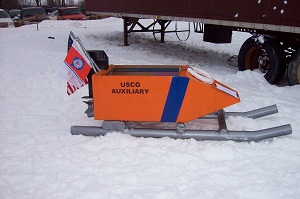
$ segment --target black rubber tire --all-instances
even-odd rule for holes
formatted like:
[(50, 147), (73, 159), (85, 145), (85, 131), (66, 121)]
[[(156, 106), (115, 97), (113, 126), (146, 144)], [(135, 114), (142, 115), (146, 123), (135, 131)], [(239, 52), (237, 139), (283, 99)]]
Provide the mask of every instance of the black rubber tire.
[(293, 54), (289, 63), (287, 70), (287, 76), (288, 84), (291, 86), (298, 84), (300, 84), (300, 49), (293, 53)]
[[(254, 36), (247, 39), (243, 44), (240, 49), (238, 57), (238, 67), (240, 71), (243, 71), (249, 69), (251, 70), (259, 68), (264, 68), (265, 75), (264, 76), (267, 81), (271, 84), (275, 84), (281, 81), (284, 75), (286, 67), (284, 52), (279, 43), (273, 39), (269, 37), (264, 37), (264, 42), (260, 43), (257, 36)], [(259, 57), (266, 54), (269, 60), (263, 65), (259, 65)]]

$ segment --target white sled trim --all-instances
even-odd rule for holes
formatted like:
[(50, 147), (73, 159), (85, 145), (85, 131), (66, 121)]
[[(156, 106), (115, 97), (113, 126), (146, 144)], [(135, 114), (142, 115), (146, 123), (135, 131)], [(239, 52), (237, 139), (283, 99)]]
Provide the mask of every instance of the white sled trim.
[(214, 80), (210, 74), (203, 70), (198, 68), (193, 67), (189, 67), (187, 70), (190, 74), (199, 80), (203, 82), (208, 84), (212, 84), (214, 81)]

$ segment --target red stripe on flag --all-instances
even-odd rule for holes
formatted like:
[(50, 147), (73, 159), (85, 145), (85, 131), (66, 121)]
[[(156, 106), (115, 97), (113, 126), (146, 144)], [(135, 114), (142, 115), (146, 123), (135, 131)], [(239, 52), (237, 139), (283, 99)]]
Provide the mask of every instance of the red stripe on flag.
[(70, 84), (71, 83), (67, 82), (67, 94), (70, 95), (76, 91), (77, 90), (75, 86)]
[[(75, 91), (79, 89), (79, 88), (73, 85), (68, 82), (67, 83), (67, 94), (70, 95), (74, 93)], [(84, 81), (84, 85), (83, 83), (82, 86), (80, 87), (82, 87), (87, 84), (88, 84), (88, 82), (87, 77)]]

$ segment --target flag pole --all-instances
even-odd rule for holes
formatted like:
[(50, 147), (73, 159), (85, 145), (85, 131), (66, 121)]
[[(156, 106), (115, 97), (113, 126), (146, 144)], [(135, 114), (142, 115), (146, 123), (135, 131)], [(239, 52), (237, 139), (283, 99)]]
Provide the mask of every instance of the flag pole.
[(95, 73), (99, 72), (100, 70), (96, 63), (94, 61), (87, 52), (82, 43), (80, 39), (78, 38), (80, 37), (76, 37), (74, 33), (71, 31), (70, 32), (70, 36), (71, 34), (74, 39), (75, 37), (75, 39), (79, 44), (82, 49), (82, 50), (85, 55), (89, 60)]

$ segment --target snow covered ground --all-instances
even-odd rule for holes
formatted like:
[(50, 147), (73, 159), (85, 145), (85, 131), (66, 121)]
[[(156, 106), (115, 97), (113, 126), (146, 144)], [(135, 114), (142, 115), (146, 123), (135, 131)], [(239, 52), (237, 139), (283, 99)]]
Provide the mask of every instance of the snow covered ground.
[[(218, 198), (235, 199), (239, 198), (248, 199), (291, 199), (300, 198), (300, 85), (290, 87), (283, 81), (280, 86), (268, 84), (259, 71), (251, 71), (238, 72), (237, 68), (229, 65), (226, 61), (233, 55), (237, 55), (242, 42), (250, 36), (246, 33), (233, 33), (233, 43), (218, 45), (202, 42), (202, 35), (193, 33), (187, 42), (177, 42), (174, 34), (168, 35), (164, 44), (157, 43), (149, 32), (130, 35), (128, 47), (123, 46), (122, 19), (109, 18), (104, 20), (79, 22), (69, 21), (47, 21), (40, 23), (38, 32), (35, 24), (16, 28), (0, 29), (0, 103), (0, 199), (76, 198), (89, 199), (97, 198), (128, 199), (170, 199), (195, 198), (213, 199)], [(71, 125), (96, 125), (100, 122), (87, 117), (84, 113), (86, 106), (80, 98), (87, 95), (87, 87), (82, 88), (69, 97), (66, 93), (66, 82), (58, 77), (57, 72), (66, 55), (68, 34), (71, 30), (80, 37), (87, 50), (104, 49), (109, 57), (110, 63), (121, 64), (187, 64), (201, 68), (212, 74), (218, 80), (239, 91), (241, 102), (225, 109), (229, 111), (245, 111), (277, 103), (279, 113), (255, 120), (236, 117), (227, 119), (229, 129), (244, 130), (254, 130), (286, 124), (291, 124), (294, 134), (256, 143), (249, 143), (184, 140), (144, 138), (137, 138), (117, 133), (113, 133), (100, 137), (73, 136), (69, 133)]]

